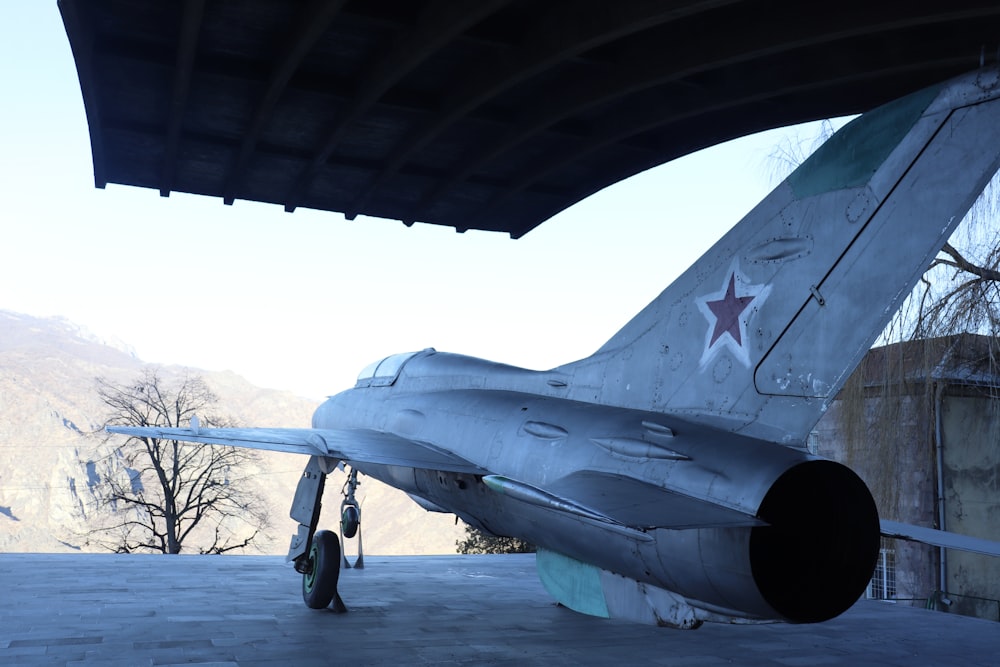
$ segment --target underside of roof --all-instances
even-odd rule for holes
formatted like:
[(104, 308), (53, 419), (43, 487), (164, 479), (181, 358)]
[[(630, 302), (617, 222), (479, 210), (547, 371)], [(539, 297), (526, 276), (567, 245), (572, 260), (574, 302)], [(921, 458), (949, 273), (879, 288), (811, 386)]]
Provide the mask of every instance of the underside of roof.
[(861, 112), (912, 91), (997, 60), (1000, 43), (1000, 4), (995, 0), (913, 0), (897, 3), (852, 0), (818, 5), (798, 0), (182, 0), (59, 0), (75, 59), (90, 129), (96, 186), (116, 183), (157, 189), (165, 196), (174, 191), (274, 203), (290, 211), (300, 207), (472, 229), (504, 231), (517, 238), (579, 200), (623, 178), (705, 147), (753, 132), (803, 121)]

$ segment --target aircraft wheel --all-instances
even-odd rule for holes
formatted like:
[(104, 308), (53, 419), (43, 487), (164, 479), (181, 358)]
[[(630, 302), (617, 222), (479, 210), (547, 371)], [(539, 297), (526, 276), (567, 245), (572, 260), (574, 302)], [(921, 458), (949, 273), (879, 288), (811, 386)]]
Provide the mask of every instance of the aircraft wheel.
[(341, 523), (342, 530), (344, 537), (348, 539), (352, 538), (357, 534), (360, 524), (360, 513), (357, 506), (349, 504), (344, 507), (342, 514)]
[(329, 531), (323, 530), (315, 533), (309, 555), (312, 568), (310, 573), (303, 574), (302, 585), (303, 598), (307, 606), (313, 609), (323, 609), (327, 607), (337, 594), (337, 585), (339, 577), (341, 556), (338, 536)]

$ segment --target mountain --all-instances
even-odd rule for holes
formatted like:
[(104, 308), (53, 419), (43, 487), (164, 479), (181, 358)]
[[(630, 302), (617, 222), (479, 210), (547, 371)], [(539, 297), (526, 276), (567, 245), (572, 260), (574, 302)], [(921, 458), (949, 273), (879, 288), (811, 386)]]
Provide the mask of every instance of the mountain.
[[(0, 310), (0, 551), (51, 552), (81, 550), (89, 522), (86, 495), (93, 477), (86, 464), (96, 455), (101, 439), (89, 434), (103, 422), (105, 408), (96, 395), (96, 377), (120, 384), (138, 378), (145, 364), (124, 344), (101, 340), (75, 324), (61, 318), (42, 318)], [(362, 504), (363, 536), (366, 553), (379, 555), (455, 553), (455, 541), (465, 534), (452, 515), (431, 514), (416, 506), (406, 495), (371, 478), (363, 478), (357, 495)], [(164, 380), (185, 374), (200, 375), (219, 399), (217, 412), (248, 426), (308, 426), (317, 402), (283, 391), (257, 387), (232, 372), (209, 372), (177, 366), (157, 367)], [(259, 463), (244, 474), (263, 496), (270, 510), (271, 525), (248, 553), (284, 554), (296, 524), (287, 516), (296, 485), (307, 459), (303, 456), (262, 451)], [(327, 481), (321, 527), (336, 529), (344, 476), (339, 472)]]

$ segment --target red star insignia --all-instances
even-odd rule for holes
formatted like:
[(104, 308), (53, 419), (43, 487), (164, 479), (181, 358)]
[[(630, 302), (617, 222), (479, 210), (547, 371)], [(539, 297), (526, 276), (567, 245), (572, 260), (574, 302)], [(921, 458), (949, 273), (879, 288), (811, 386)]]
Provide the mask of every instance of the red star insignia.
[(705, 301), (706, 305), (716, 317), (716, 321), (709, 345), (713, 345), (724, 333), (728, 333), (738, 345), (742, 346), (739, 318), (743, 312), (754, 299), (754, 296), (748, 296), (736, 297), (735, 292), (735, 273), (731, 273), (725, 295), (722, 299)]

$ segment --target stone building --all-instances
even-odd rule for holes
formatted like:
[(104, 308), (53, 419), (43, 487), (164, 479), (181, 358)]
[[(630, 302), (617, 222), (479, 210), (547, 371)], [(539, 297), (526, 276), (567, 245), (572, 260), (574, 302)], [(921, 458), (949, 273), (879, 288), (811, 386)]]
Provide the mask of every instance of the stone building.
[[(881, 517), (987, 539), (1000, 540), (1000, 369), (994, 356), (996, 344), (985, 336), (959, 335), (922, 341), (908, 342), (872, 349), (813, 432), (809, 445), (815, 453), (847, 464), (863, 478), (873, 492)], [(905, 601), (947, 611), (1000, 620), (1000, 559), (886, 538), (868, 597)]]

